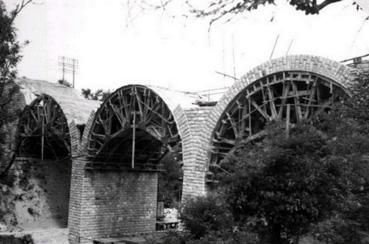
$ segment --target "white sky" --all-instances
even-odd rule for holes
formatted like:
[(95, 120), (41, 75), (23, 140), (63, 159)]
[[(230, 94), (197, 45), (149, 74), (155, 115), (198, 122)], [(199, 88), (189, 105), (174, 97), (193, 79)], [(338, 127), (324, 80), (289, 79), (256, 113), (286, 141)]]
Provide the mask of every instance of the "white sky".
[[(196, 19), (173, 18), (169, 13), (179, 13), (183, 10), (175, 5), (171, 11), (164, 12), (147, 12), (136, 17), (137, 11), (128, 12), (127, 4), (128, 0), (42, 0), (43, 4), (27, 6), (15, 22), (19, 32), (19, 40), (29, 40), (31, 43), (23, 49), (24, 58), (18, 67), (20, 76), (55, 82), (62, 77), (58, 67), (58, 56), (76, 57), (79, 61), (76, 88), (113, 89), (129, 83), (139, 83), (159, 85), (181, 90), (200, 90), (232, 85), (232, 80), (216, 74), (215, 70), (233, 75), (233, 63), (238, 77), (257, 65), (268, 60), (278, 34), (279, 38), (273, 57), (284, 56), (291, 42), (290, 54), (309, 54), (325, 56), (337, 61), (348, 58), (369, 53), (369, 21), (363, 21), (369, 15), (363, 11), (356, 11), (351, 0), (329, 6), (318, 16), (306, 16), (301, 12), (296, 11), (282, 0), (275, 6), (262, 7), (255, 12), (247, 12), (228, 23), (217, 22), (208, 33), (208, 20)], [(6, 6), (12, 6), (21, 0), (5, 0)], [(360, 0), (368, 6), (368, 0)], [(71, 81), (71, 77), (66, 76), (67, 80)], [(233, 49), (235, 54), (233, 62)]]

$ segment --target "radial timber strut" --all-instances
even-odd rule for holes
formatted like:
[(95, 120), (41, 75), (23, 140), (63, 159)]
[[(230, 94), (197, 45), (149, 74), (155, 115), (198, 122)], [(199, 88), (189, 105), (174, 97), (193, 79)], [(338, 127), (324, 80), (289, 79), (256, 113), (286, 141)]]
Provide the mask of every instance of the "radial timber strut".
[(70, 139), (68, 123), (62, 110), (55, 100), (50, 96), (43, 94), (35, 99), (30, 105), (26, 107), (19, 120), (17, 144), (20, 144), (16, 147), (19, 148), (18, 156), (38, 158), (42, 160), (45, 158), (50, 159), (58, 159), (67, 157), (70, 153)]
[(337, 101), (345, 95), (344, 89), (339, 85), (333, 81), (313, 73), (298, 71), (287, 71), (277, 73), (264, 77), (257, 81), (250, 84), (231, 102), (223, 113), (214, 131), (212, 140), (210, 166), (209, 164), (210, 175), (214, 175), (215, 172), (223, 158), (241, 141), (250, 138), (262, 131), (268, 122), (280, 120), (285, 120), (288, 113), (290, 123), (297, 123), (301, 121), (310, 119), (321, 113), (329, 110), (333, 102)]
[(161, 98), (154, 92), (145, 86), (131, 85), (119, 89), (109, 97), (104, 102), (96, 114), (89, 137), (88, 150), (89, 157), (99, 161), (115, 161), (129, 164), (129, 167), (134, 168), (139, 164), (155, 163), (159, 161), (165, 153), (176, 148), (180, 145), (180, 139), (174, 118), (170, 110)]

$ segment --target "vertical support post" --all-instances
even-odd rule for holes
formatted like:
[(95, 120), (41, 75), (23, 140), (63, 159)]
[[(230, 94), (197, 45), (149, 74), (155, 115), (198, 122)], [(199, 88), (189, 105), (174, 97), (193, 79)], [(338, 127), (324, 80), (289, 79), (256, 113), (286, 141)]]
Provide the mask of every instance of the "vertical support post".
[(132, 143), (132, 147), (131, 164), (131, 165), (132, 170), (135, 166), (135, 144), (136, 128), (136, 117), (135, 102), (137, 101), (134, 101), (133, 112), (133, 123), (132, 128), (133, 126)]
[(253, 135), (252, 134), (252, 130), (251, 117), (251, 104), (249, 100), (248, 102), (248, 107), (249, 119), (248, 123), (249, 121), (249, 136)]
[(272, 51), (270, 55), (269, 59), (272, 59), (274, 52), (278, 42), (279, 38), (279, 34), (278, 34), (275, 41)]
[(65, 58), (63, 55), (62, 60), (62, 80), (65, 81)]
[(236, 67), (235, 54), (234, 39), (234, 35), (232, 35), (232, 54), (233, 68), (233, 72), (234, 82), (238, 81), (237, 80), (236, 75)]
[(72, 85), (73, 89), (75, 86), (75, 79), (76, 65), (76, 59), (73, 58), (72, 61), (72, 77), (73, 75)]
[[(45, 160), (44, 159), (44, 116), (42, 113), (40, 117), (41, 121), (41, 161)], [(39, 111), (40, 114), (40, 107), (38, 107)]]
[(287, 104), (287, 108), (286, 119), (286, 138), (290, 137), (289, 136), (290, 126), (290, 104)]

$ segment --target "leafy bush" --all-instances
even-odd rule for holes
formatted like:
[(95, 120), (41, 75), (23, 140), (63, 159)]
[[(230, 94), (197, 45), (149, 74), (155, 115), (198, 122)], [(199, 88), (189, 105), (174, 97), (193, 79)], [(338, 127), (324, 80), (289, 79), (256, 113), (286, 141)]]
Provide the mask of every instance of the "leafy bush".
[(196, 240), (207, 235), (210, 233), (218, 233), (231, 230), (233, 225), (232, 217), (226, 205), (218, 196), (210, 195), (206, 197), (199, 197), (188, 201), (181, 212), (180, 217), (184, 224), (186, 228)]
[(172, 208), (177, 206), (181, 198), (182, 177), (183, 175), (182, 169), (176, 160), (173, 153), (168, 153), (161, 161), (165, 170), (159, 174), (158, 187), (158, 202), (164, 202), (164, 207), (168, 208)]
[(350, 194), (351, 186), (350, 176), (352, 169), (351, 164), (346, 161), (332, 155), (326, 138), (311, 125), (298, 125), (290, 131), (290, 135), (287, 139), (283, 127), (276, 125), (270, 125), (267, 129), (268, 134), (262, 142), (247, 145), (237, 149), (238, 153), (237, 157), (228, 163), (234, 166), (233, 174), (223, 179), (225, 194), (225, 201), (230, 205), (234, 218), (242, 225), (252, 225), (265, 243), (287, 243), (291, 240), (296, 240), (310, 231), (311, 224), (320, 222), (331, 216), (335, 210), (345, 206)]
[[(222, 232), (222, 236), (219, 236), (219, 231), (218, 233), (210, 232), (204, 236), (198, 239), (194, 238), (192, 235), (185, 232), (173, 231), (168, 232), (164, 237), (160, 243), (163, 244), (238, 244), (242, 243), (247, 244), (260, 244), (257, 234), (251, 232), (247, 230), (239, 231), (241, 230), (236, 230), (232, 232)], [(145, 244), (155, 244), (159, 242), (148, 242)]]

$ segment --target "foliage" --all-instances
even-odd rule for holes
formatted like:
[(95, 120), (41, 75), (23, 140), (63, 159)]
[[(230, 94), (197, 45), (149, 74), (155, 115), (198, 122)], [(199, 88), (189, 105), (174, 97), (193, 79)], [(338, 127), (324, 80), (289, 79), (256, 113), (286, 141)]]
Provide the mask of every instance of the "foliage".
[(0, 158), (4, 159), (4, 151), (6, 135), (6, 130), (4, 126), (12, 122), (16, 119), (18, 110), (17, 112), (11, 104), (14, 96), (19, 89), (14, 82), (17, 74), (16, 65), (21, 59), (20, 50), (22, 46), (17, 40), (16, 30), (13, 23), (16, 17), (25, 6), (31, 2), (30, 0), (24, 1), (17, 5), (15, 9), (9, 12), (6, 10), (4, 2), (0, 0)]
[(163, 239), (163, 244), (184, 244), (187, 242), (185, 241), (189, 239), (189, 236), (184, 232), (173, 231), (169, 231)]
[(225, 203), (218, 197), (211, 195), (205, 197), (199, 197), (188, 201), (181, 212), (180, 217), (184, 224), (186, 228), (191, 234), (193, 238), (198, 239), (202, 238), (211, 233), (216, 235), (231, 230), (233, 225), (233, 220), (231, 215), (227, 208)]
[(290, 240), (295, 240), (309, 232), (312, 223), (317, 223), (330, 217), (334, 211), (345, 206), (352, 187), (350, 179), (351, 166), (347, 161), (337, 160), (332, 153), (324, 136), (314, 127), (306, 124), (298, 125), (290, 130), (290, 135), (287, 139), (283, 126), (277, 124), (272, 124), (267, 129), (268, 135), (259, 143), (249, 143), (239, 148), (237, 158), (228, 162), (234, 166), (233, 174), (223, 179), (226, 200), (229, 204), (236, 221), (252, 226), (264, 240), (270, 243), (286, 243)]
[[(269, 4), (275, 4), (276, 0), (215, 0), (211, 0), (207, 8), (203, 10), (194, 9), (193, 11), (196, 15), (200, 17), (205, 16), (213, 16), (213, 21), (217, 20), (224, 17), (228, 15), (233, 15), (240, 14), (247, 11), (251, 11), (257, 9), (259, 6)], [(320, 10), (331, 4), (342, 1), (344, 0), (326, 0), (319, 3), (315, 0), (287, 0), (289, 4), (296, 8), (296, 10), (303, 11), (306, 15), (313, 14), (319, 14)]]
[(331, 139), (329, 145), (330, 149), (336, 156), (337, 160), (350, 162), (352, 166), (352, 170), (351, 180), (353, 184), (351, 203), (347, 208), (338, 213), (333, 219), (329, 219), (315, 227), (315, 234), (321, 239), (329, 243), (341, 244), (342, 243), (369, 243), (362, 241), (368, 237), (369, 227), (369, 221), (368, 217), (369, 211), (369, 139), (369, 72), (361, 71), (356, 76), (354, 86), (350, 89), (351, 97), (337, 105), (331, 113), (320, 118), (315, 121), (317, 127), (322, 130), (325, 130)]
[(145, 244), (159, 244), (157, 243), (166, 244), (237, 244), (241, 243), (250, 244), (260, 244), (259, 240), (256, 234), (251, 232), (248, 230), (235, 230), (232, 232), (223, 232), (221, 237), (217, 234), (211, 232), (202, 237), (198, 239), (194, 238), (194, 236), (189, 233), (181, 231), (171, 231), (167, 232), (165, 236), (160, 240), (156, 239), (156, 240), (151, 239), (146, 241)]
[(161, 238), (154, 238), (146, 239), (146, 244), (155, 244), (159, 243), (166, 244), (212, 244), (216, 243), (221, 244), (236, 244), (240, 243), (255, 244), (259, 244), (258, 236), (247, 228), (235, 227), (232, 216), (221, 196), (209, 195), (207, 196), (199, 197), (189, 200), (183, 207), (181, 211), (181, 219), (185, 226), (185, 231), (179, 231), (175, 230), (169, 231)]
[[(143, 8), (163, 9), (164, 10), (168, 9), (169, 5), (171, 4), (180, 2), (189, 7), (189, 12), (198, 17), (210, 17), (211, 21), (210, 23), (226, 17), (232, 18), (233, 16), (241, 14), (248, 11), (252, 11), (264, 5), (271, 4), (275, 4), (278, 2), (275, 0), (207, 0), (205, 8), (198, 8), (196, 1), (185, 1), (181, 2), (177, 0), (173, 0), (161, 1), (157, 4), (152, 3), (152, 1), (141, 0), (139, 6)], [(296, 10), (304, 12), (307, 15), (319, 14), (321, 10), (332, 4), (339, 2), (346, 1), (344, 0), (286, 0), (290, 5), (296, 8)], [(357, 2), (353, 2), (357, 9), (361, 9)]]
[(110, 90), (105, 91), (101, 89), (99, 89), (94, 92), (92, 92), (92, 90), (88, 88), (86, 89), (82, 89), (82, 95), (86, 98), (91, 100), (95, 100), (102, 101), (106, 99), (111, 93)]
[(59, 81), (58, 79), (58, 84), (59, 84), (63, 85), (67, 87), (72, 87), (72, 84), (70, 83), (66, 80), (60, 79)]
[(261, 243), (283, 243), (298, 242), (299, 238), (310, 233), (317, 239), (329, 244), (355, 243), (360, 244), (369, 243), (369, 163), (369, 122), (369, 72), (362, 72), (357, 75), (355, 84), (350, 90), (351, 96), (335, 105), (329, 114), (322, 114), (316, 119), (292, 126), (288, 138), (285, 132), (284, 124), (275, 122), (267, 126), (263, 134), (255, 140), (245, 140), (235, 149), (233, 154), (221, 163), (224, 173), (220, 175), (221, 185), (216, 196), (212, 195), (191, 200), (184, 207), (180, 215), (189, 234), (172, 234), (166, 237), (169, 243), (259, 243), (258, 239), (250, 232), (250, 228), (258, 233)]
[(169, 153), (161, 160), (164, 168), (164, 172), (159, 173), (158, 188), (158, 202), (164, 202), (164, 207), (168, 208), (169, 207), (175, 207), (180, 200), (181, 196), (182, 186), (182, 181), (183, 173), (181, 167), (174, 158), (173, 154)]
[(1, 32), (0, 39), (0, 78), (2, 82), (16, 78), (16, 64), (20, 61), (21, 57), (19, 53), (20, 49), (20, 45), (17, 39), (16, 32), (15, 28), (13, 24), (13, 13), (8, 13), (3, 2), (0, 0), (0, 28)]

